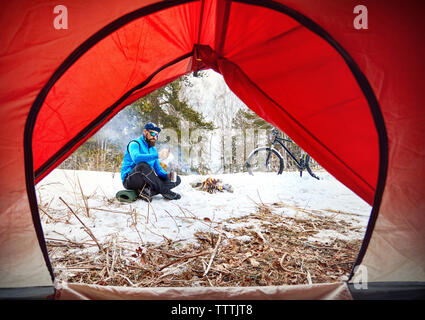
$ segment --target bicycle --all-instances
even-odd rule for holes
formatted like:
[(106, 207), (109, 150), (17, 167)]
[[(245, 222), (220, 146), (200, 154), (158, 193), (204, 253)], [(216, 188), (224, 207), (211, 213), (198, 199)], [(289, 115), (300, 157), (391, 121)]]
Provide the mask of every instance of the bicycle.
[(280, 144), (283, 148), (290, 156), (294, 161), (296, 166), (300, 172), (300, 178), (305, 169), (313, 178), (320, 180), (320, 178), (313, 173), (310, 167), (310, 156), (307, 154), (305, 152), (299, 161), (285, 145), (283, 141), (293, 143), (292, 140), (279, 137), (279, 132), (274, 129), (270, 132), (274, 138), (272, 142), (270, 147), (260, 147), (252, 151), (248, 157), (246, 163), (247, 170), (250, 175), (254, 175), (252, 170), (253, 168), (258, 171), (273, 172), (277, 172), (277, 174), (282, 174), (284, 165), (283, 164), (283, 158), (279, 151), (272, 147), (277, 143)]

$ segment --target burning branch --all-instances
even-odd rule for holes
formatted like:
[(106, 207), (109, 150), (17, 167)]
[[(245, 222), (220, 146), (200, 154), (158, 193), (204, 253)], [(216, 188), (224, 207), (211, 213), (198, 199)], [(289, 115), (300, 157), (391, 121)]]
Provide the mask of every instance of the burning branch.
[(216, 179), (210, 177), (205, 180), (204, 181), (191, 184), (193, 188), (196, 188), (207, 192), (212, 194), (213, 193), (218, 192), (216, 191), (222, 192), (224, 191), (233, 192), (233, 191), (232, 187), (228, 184), (222, 184), (222, 180)]

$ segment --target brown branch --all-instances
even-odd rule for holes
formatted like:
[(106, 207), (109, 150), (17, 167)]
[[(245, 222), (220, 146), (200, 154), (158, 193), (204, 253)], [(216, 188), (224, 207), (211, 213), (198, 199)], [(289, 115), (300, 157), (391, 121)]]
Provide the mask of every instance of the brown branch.
[(212, 251), (203, 251), (203, 252), (191, 255), (187, 255), (185, 256), (172, 261), (169, 263), (159, 268), (158, 271), (161, 271), (166, 268), (176, 263), (178, 263), (184, 261), (188, 259), (193, 258), (204, 255), (208, 254)]
[(211, 256), (210, 260), (206, 269), (203, 275), (204, 276), (206, 276), (207, 275), (212, 264), (214, 258), (216, 254), (221, 241), (222, 236), (221, 232), (220, 234), (215, 247)]
[(99, 243), (96, 238), (91, 231), (82, 221), (76, 214), (68, 204), (60, 197), (59, 198), (68, 208), (73, 215), (77, 218), (79, 222), (83, 225), (84, 229), (86, 232), (92, 239), (97, 245), (100, 251), (103, 251), (103, 249)]
[(90, 217), (90, 211), (89, 209), (87, 200), (83, 192), (83, 191), (80, 181), (78, 177), (78, 174), (77, 176), (77, 180), (81, 195), (85, 208), (87, 216), (88, 217)]

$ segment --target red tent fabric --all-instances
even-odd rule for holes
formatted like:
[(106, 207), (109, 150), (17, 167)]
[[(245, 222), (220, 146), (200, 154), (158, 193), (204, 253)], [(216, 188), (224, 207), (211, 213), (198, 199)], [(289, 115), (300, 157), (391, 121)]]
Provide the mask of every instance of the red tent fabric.
[(270, 1), (241, 0), (157, 1), (61, 1), (68, 11), (68, 29), (55, 29), (54, 24), (56, 3), (52, 1), (37, 3), (25, 0), (1, 3), (0, 35), (3, 43), (0, 57), (1, 73), (0, 98), (2, 103), (0, 140), (1, 174), (0, 231), (1, 287), (44, 285), (50, 282), (52, 274), (39, 221), (34, 185), (58, 165), (121, 109), (146, 94), (183, 75), (200, 69), (211, 68), (222, 74), (229, 87), (256, 113), (285, 132), (330, 173), (374, 207), (365, 240), (357, 262), (366, 264), (372, 281), (423, 281), (425, 277), (425, 240), (421, 228), (425, 226), (424, 181), (425, 171), (423, 145), (425, 114), (421, 105), (424, 93), (422, 89), (424, 45), (420, 33), (424, 28), (420, 1), (367, 2), (369, 29), (356, 29), (353, 24), (356, 15), (353, 10), (357, 3), (351, 0), (337, 1), (292, 0)]
[[(259, 89), (261, 96), (272, 100), (267, 107), (251, 102), (247, 104), (268, 121), (283, 129), (303, 147), (310, 149), (311, 155), (320, 163), (333, 162), (329, 167), (334, 174), (372, 205), (376, 183), (378, 167), (378, 141), (371, 112), (358, 84), (340, 54), (324, 40), (292, 18), (275, 10), (265, 9), (263, 14), (253, 18), (256, 6), (239, 3), (228, 4), (220, 9), (223, 15), (227, 15), (226, 33), (217, 31), (216, 38), (201, 30), (220, 28), (214, 20), (213, 6), (205, 6), (201, 12), (201, 2), (191, 2), (135, 19), (96, 43), (74, 63), (67, 70), (53, 86), (40, 108), (34, 128), (33, 143), (35, 173), (52, 170), (58, 161), (57, 151), (63, 149), (70, 140), (84, 130), (91, 131), (96, 125), (91, 123), (103, 112), (106, 106), (110, 107), (125, 94), (167, 64), (191, 54), (197, 42), (202, 55), (208, 54), (209, 61), (204, 59), (202, 67), (213, 67), (222, 74), (232, 89), (240, 83), (242, 77), (248, 80), (239, 90), (244, 90), (238, 95), (243, 99), (249, 100)], [(166, 68), (157, 74), (148, 86), (168, 76), (175, 77), (192, 71), (190, 58), (179, 63), (180, 69), (176, 72), (175, 67)], [(239, 22), (249, 20), (253, 28), (253, 32), (246, 32), (246, 26)], [(348, 126), (352, 119), (357, 119), (362, 125)], [(233, 64), (237, 69), (228, 72), (221, 70)], [(197, 19), (179, 19), (189, 14)], [(364, 152), (369, 157), (358, 157)], [(197, 29), (202, 14), (202, 22)]]

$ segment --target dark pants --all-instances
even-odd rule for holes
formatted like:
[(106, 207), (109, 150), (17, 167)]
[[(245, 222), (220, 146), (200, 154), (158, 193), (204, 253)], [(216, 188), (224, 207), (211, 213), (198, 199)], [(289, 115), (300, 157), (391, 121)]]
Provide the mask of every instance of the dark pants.
[(178, 175), (176, 182), (171, 182), (170, 179), (163, 179), (158, 177), (156, 173), (150, 165), (145, 162), (141, 162), (134, 167), (124, 180), (123, 184), (126, 189), (139, 191), (145, 188), (145, 187), (149, 187), (152, 196), (158, 194), (163, 194), (169, 192), (173, 188), (180, 184), (181, 179)]

